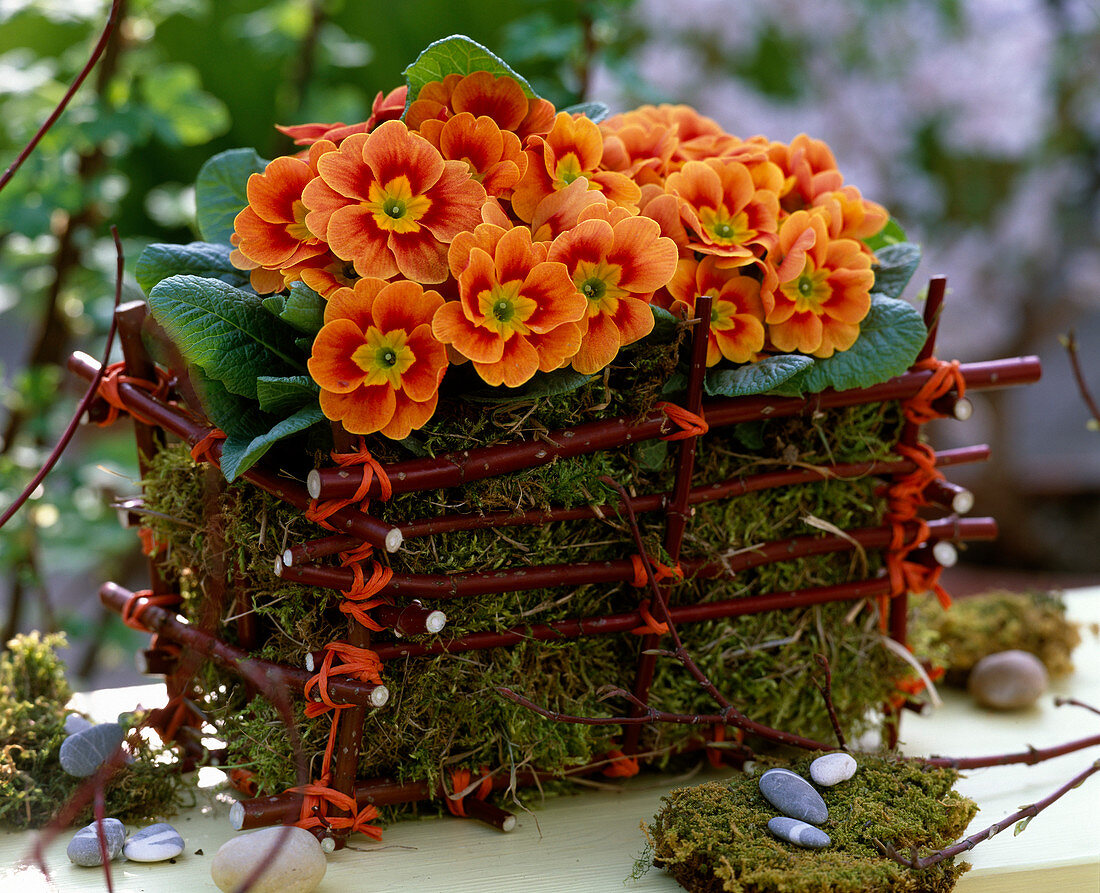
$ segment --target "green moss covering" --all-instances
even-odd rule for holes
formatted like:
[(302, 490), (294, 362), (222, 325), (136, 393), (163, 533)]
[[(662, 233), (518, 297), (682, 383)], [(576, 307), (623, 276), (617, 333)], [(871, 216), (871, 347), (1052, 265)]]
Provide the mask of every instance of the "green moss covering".
[[(910, 847), (939, 848), (957, 840), (978, 810), (974, 803), (951, 790), (958, 774), (952, 770), (932, 768), (911, 760), (856, 754), (860, 769), (851, 780), (821, 791), (829, 810), (829, 819), (820, 826), (833, 840), (824, 850), (809, 850), (778, 840), (767, 829), (767, 823), (776, 813), (759, 792), (757, 778), (746, 776), (676, 790), (663, 799), (663, 806), (646, 832), (650, 845), (636, 865), (635, 877), (655, 865), (666, 869), (685, 889), (706, 893), (947, 893), (969, 865), (945, 861), (923, 871), (913, 871), (879, 855), (872, 841), (894, 844), (902, 852)], [(789, 767), (806, 777), (813, 755), (801, 758)]]
[(965, 686), (970, 670), (982, 658), (990, 654), (1015, 649), (1031, 652), (1042, 661), (1051, 677), (1061, 677), (1073, 672), (1072, 651), (1081, 641), (1077, 626), (1067, 619), (1065, 606), (1059, 594), (1039, 591), (1015, 592), (999, 590), (955, 600), (949, 609), (944, 610), (934, 598), (923, 598), (913, 601), (913, 635), (928, 640), (928, 648), (938, 648), (946, 667), (945, 681), (950, 685)]
[[(641, 638), (624, 634), (393, 661), (384, 670), (392, 701), (369, 718), (361, 746), (360, 776), (436, 780), (452, 766), (535, 767), (556, 773), (589, 762), (613, 748), (619, 727), (552, 723), (500, 697), (496, 687), (509, 686), (554, 711), (605, 717), (624, 711), (625, 704), (598, 700), (602, 685), (632, 687)], [(881, 647), (874, 607), (839, 604), (681, 627), (684, 641), (723, 690), (752, 718), (804, 735), (832, 736), (822, 699), (805, 681), (819, 672), (813, 655), (826, 652), (833, 666), (835, 699), (843, 724), (854, 733), (867, 725), (869, 709), (882, 703), (905, 668)], [(249, 596), (262, 631), (261, 657), (301, 667), (306, 654), (347, 635), (337, 592), (280, 581), (273, 573), (274, 560), (287, 546), (321, 536), (321, 530), (275, 499), (245, 483), (234, 483), (221, 498), (231, 584)], [(631, 353), (609, 373), (570, 393), (486, 404), (450, 399), (431, 423), (403, 444), (371, 438), (371, 453), (385, 462), (516, 439), (536, 439), (542, 432), (652, 407), (675, 361), (675, 344), (647, 353)], [(614, 503), (617, 496), (599, 478), (605, 474), (644, 494), (672, 489), (674, 450), (659, 442), (612, 450), (434, 492), (396, 495), (389, 503), (373, 503), (370, 510), (394, 524), (443, 513)], [(896, 404), (874, 404), (713, 432), (701, 441), (695, 484), (791, 466), (889, 457), (902, 422)], [(806, 518), (822, 519), (843, 528), (878, 524), (882, 508), (875, 480), (825, 482), (756, 493), (697, 506), (684, 538), (684, 558), (710, 558), (785, 537), (819, 534)], [(398, 573), (442, 573), (625, 558), (635, 551), (627, 525), (614, 514), (606, 519), (479, 530), (408, 540), (397, 554), (380, 557)], [(146, 521), (168, 547), (164, 563), (182, 574), (186, 614), (205, 617), (201, 579), (211, 568), (203, 510), (203, 475), (182, 446), (162, 450), (145, 483)], [(643, 594), (625, 582), (447, 600), (445, 636), (632, 610)], [(228, 674), (207, 666), (203, 686), (209, 693), (204, 709), (229, 744), (233, 763), (253, 771), (262, 791), (277, 792), (295, 783), (290, 753), (279, 748), (278, 715), (262, 698), (251, 698)], [(673, 588), (672, 601), (684, 604), (834, 584), (875, 573), (879, 558), (843, 553), (747, 571), (728, 581), (689, 579)], [(659, 660), (651, 701), (665, 710), (712, 713), (714, 707), (679, 665)], [(665, 755), (698, 741), (698, 728), (671, 726), (646, 730), (642, 746)], [(664, 516), (654, 512), (639, 516), (648, 550), (663, 556)], [(300, 480), (317, 456), (301, 448), (281, 453), (282, 468)], [(314, 756), (323, 748), (329, 720), (303, 721), (303, 737)], [(235, 642), (235, 624), (221, 623), (219, 635)]]
[[(66, 705), (72, 694), (65, 677), (65, 669), (55, 650), (66, 645), (63, 634), (42, 635), (34, 632), (11, 639), (0, 659), (0, 753), (0, 824), (36, 828), (49, 823), (85, 781), (69, 775), (61, 768), (58, 756), (65, 732)], [(133, 754), (134, 762), (116, 772), (105, 784), (106, 813), (123, 821), (147, 819), (171, 814), (179, 803), (186, 782), (177, 772), (168, 771), (173, 755), (145, 740)], [(90, 804), (74, 819), (75, 824), (87, 823), (93, 818)]]

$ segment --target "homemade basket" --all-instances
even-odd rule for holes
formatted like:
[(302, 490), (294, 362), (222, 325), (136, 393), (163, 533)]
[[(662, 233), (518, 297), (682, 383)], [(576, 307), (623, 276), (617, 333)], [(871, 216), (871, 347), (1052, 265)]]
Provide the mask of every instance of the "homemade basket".
[[(485, 655), (538, 654), (555, 678), (513, 680), (532, 702), (575, 671), (580, 688), (593, 693), (575, 712), (597, 710), (599, 685), (616, 682), (634, 691), (633, 715), (643, 715), (644, 706), (707, 715), (703, 692), (678, 702), (664, 678), (684, 670), (657, 655), (671, 622), (683, 635), (729, 628), (735, 618), (800, 616), (827, 641), (858, 614), (904, 647), (908, 593), (940, 589), (939, 570), (954, 560), (953, 544), (995, 537), (994, 520), (968, 517), (970, 494), (944, 479), (943, 467), (986, 459), (985, 445), (937, 452), (921, 442), (921, 426), (934, 418), (969, 416), (966, 392), (1029, 383), (1040, 376), (1035, 357), (966, 364), (939, 362), (931, 356), (945, 281), (934, 279), (924, 308), (930, 338), (910, 372), (869, 388), (793, 397), (702, 398), (710, 299), (700, 297), (688, 340), (691, 362), (684, 404), (661, 403), (639, 417), (611, 418), (421, 459), (382, 463), (363, 444), (337, 432), (335, 462), (310, 469), (303, 455), (295, 467), (267, 459), (242, 475), (251, 491), (264, 491), (317, 535), (279, 545), (273, 585), (318, 587), (314, 624), (329, 640), (322, 648), (298, 648), (294, 663), (259, 657), (277, 636), (284, 655), (294, 653), (294, 638), (253, 608), (241, 544), (231, 541), (218, 433), (188, 398), (186, 368), (157, 369), (143, 345), (144, 303), (126, 304), (117, 314), (125, 359), (104, 381), (93, 417), (104, 423), (124, 411), (134, 420), (143, 477), (148, 475), (170, 438), (183, 441), (196, 463), (205, 565), (180, 571), (149, 535), (151, 588), (135, 594), (111, 582), (101, 587), (101, 600), (134, 627), (154, 634), (143, 660), (148, 672), (165, 675), (170, 700), (152, 724), (191, 759), (233, 762), (233, 750), (209, 752), (201, 744), (204, 715), (238, 691), (238, 704), (264, 697), (262, 681), (307, 704), (305, 715), (328, 731), (322, 745), (306, 736), (313, 785), (248, 797), (233, 807), (236, 828), (297, 821), (337, 847), (355, 830), (378, 836), (376, 807), (438, 799), (455, 812), (511, 829), (514, 817), (485, 798), (490, 792), (579, 774), (631, 775), (642, 761), (705, 747), (712, 760), (738, 756), (733, 726), (683, 727), (679, 738), (664, 738), (656, 725), (588, 726), (599, 734), (546, 766), (471, 748), (422, 778), (400, 770), (406, 753), (389, 753), (386, 778), (364, 775), (360, 753), (402, 718), (417, 685), (441, 659), (476, 666)], [(649, 448), (668, 440), (668, 457), (622, 481), (628, 495), (565, 505), (496, 509), (468, 502), (475, 482)], [(853, 406), (879, 415), (893, 444), (892, 455), (807, 463), (789, 449), (748, 473), (736, 426), (787, 419), (823, 432)], [(497, 545), (524, 530), (555, 525), (590, 526), (592, 545), (583, 559), (550, 563), (517, 544), (512, 559), (445, 574), (408, 572), (401, 559), (414, 546), (450, 550), (457, 537), (493, 536)], [(738, 519), (737, 499), (765, 491), (778, 513), (786, 495), (824, 483), (852, 488), (872, 522), (844, 530), (831, 518), (815, 518), (813, 532), (759, 543)], [(447, 693), (489, 724), (498, 722), (504, 694), (476, 687)], [(752, 590), (755, 570), (773, 564), (807, 576), (815, 585), (765, 592)], [(619, 679), (587, 678), (585, 667), (564, 667), (580, 653), (606, 647), (619, 663)], [(730, 539), (701, 545), (691, 537), (696, 515), (724, 511)], [(886, 707), (888, 735), (896, 734), (895, 713), (921, 687), (915, 674), (901, 673)], [(437, 494), (444, 510), (412, 518), (398, 516), (401, 494)], [(750, 665), (727, 656), (708, 665), (717, 688), (730, 691)], [(842, 647), (830, 656), (834, 678), (881, 672)], [(700, 472), (699, 455), (718, 456), (735, 443), (741, 464), (717, 479)], [(818, 670), (807, 665), (783, 682), (821, 700), (806, 680)], [(94, 360), (77, 353), (69, 365), (89, 381), (99, 370)], [(148, 525), (147, 507), (139, 497), (124, 506), (131, 521)], [(852, 702), (842, 710), (850, 722), (876, 705)], [(242, 790), (257, 793), (247, 771), (232, 774)], [(550, 721), (530, 713), (532, 736)], [(814, 606), (839, 605), (843, 610), (825, 617)], [(477, 616), (477, 605), (492, 602), (488, 616)], [(595, 591), (595, 601), (570, 594)], [(447, 730), (420, 729), (424, 738)]]

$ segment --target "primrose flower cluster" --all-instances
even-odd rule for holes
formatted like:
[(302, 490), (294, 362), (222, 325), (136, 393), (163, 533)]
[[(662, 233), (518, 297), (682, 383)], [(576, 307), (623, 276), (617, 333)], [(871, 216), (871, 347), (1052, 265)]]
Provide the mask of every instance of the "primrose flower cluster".
[(528, 96), (514, 78), (477, 70), (425, 84), (408, 105), (406, 86), (376, 99), (370, 120), (359, 124), (313, 124), (281, 128), (303, 149), (297, 155), (277, 158), (247, 181), (248, 206), (236, 216), (232, 260), (260, 294), (278, 293), (299, 280), (325, 298), (324, 324), (314, 341), (307, 369), (320, 389), (320, 409), (351, 432), (402, 439), (432, 418), (448, 364), (469, 362), (487, 385), (517, 388), (536, 375), (568, 367), (588, 375), (612, 364), (620, 349), (645, 337), (654, 327), (653, 305), (690, 319), (698, 295), (713, 297), (707, 365), (749, 363), (780, 351), (825, 358), (851, 347), (871, 306), (872, 254), (863, 241), (883, 228), (888, 214), (844, 182), (827, 145), (802, 135), (789, 144), (734, 137), (687, 106), (647, 106), (597, 122)]

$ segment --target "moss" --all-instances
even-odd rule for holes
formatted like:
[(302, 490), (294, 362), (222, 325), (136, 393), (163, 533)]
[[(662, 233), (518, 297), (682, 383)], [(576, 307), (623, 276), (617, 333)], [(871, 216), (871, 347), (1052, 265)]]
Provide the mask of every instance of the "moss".
[[(66, 705), (72, 695), (57, 650), (66, 644), (63, 634), (42, 635), (36, 632), (12, 638), (0, 660), (0, 761), (0, 823), (21, 827), (45, 826), (67, 804), (84, 780), (69, 775), (60, 767), (59, 754), (65, 735)], [(133, 753), (134, 762), (116, 772), (105, 784), (105, 801), (108, 814), (123, 820), (138, 820), (170, 814), (182, 798), (185, 780), (170, 767), (171, 755), (144, 739)], [(73, 820), (78, 825), (92, 820), (92, 808), (90, 804)]]
[[(952, 770), (927, 767), (916, 761), (858, 754), (859, 769), (853, 779), (821, 792), (829, 808), (829, 819), (821, 825), (833, 842), (823, 850), (806, 850), (777, 839), (767, 831), (767, 821), (776, 814), (759, 793), (757, 779), (746, 776), (676, 790), (663, 799), (662, 808), (646, 831), (651, 845), (636, 866), (636, 877), (655, 864), (670, 872), (686, 890), (720, 893), (944, 893), (951, 890), (968, 865), (944, 862), (917, 873), (877, 854), (873, 839), (894, 844), (900, 851), (915, 847), (941, 848), (959, 837), (978, 810), (974, 803), (951, 790), (958, 774)], [(806, 776), (811, 755), (792, 763), (791, 769)]]
[(971, 668), (984, 656), (1007, 650), (1018, 649), (1037, 655), (1053, 678), (1065, 676), (1073, 671), (1072, 651), (1081, 641), (1077, 626), (1067, 619), (1064, 603), (1056, 592), (1012, 592), (1000, 590), (957, 600), (945, 611), (934, 598), (924, 598), (914, 601), (914, 635), (928, 638), (931, 646), (941, 650), (947, 669), (945, 679), (949, 685), (964, 686)]
[[(602, 685), (633, 686), (640, 636), (592, 637), (390, 662), (384, 670), (392, 701), (368, 718), (361, 745), (360, 776), (436, 781), (453, 766), (532, 767), (559, 773), (608, 752), (620, 728), (552, 723), (498, 696), (496, 687), (509, 686), (554, 711), (592, 716), (612, 716), (626, 705), (597, 699)], [(813, 655), (825, 652), (833, 663), (835, 701), (844, 724), (854, 733), (868, 724), (869, 709), (886, 699), (902, 666), (881, 647), (874, 608), (841, 604), (682, 626), (684, 641), (717, 683), (749, 716), (792, 732), (827, 738), (832, 734), (821, 697), (803, 681), (818, 670)], [(320, 536), (318, 528), (268, 494), (236, 482), (222, 496), (229, 581), (251, 602), (262, 633), (258, 656), (295, 666), (347, 629), (335, 592), (281, 581), (273, 573), (274, 561), (287, 545)], [(571, 393), (486, 405), (453, 400), (409, 443), (372, 439), (368, 448), (384, 462), (515, 439), (532, 440), (549, 430), (652, 407), (676, 355), (670, 350), (627, 356), (625, 363)], [(669, 491), (675, 478), (669, 450), (660, 442), (577, 457), (451, 489), (399, 495), (370, 509), (393, 523), (450, 512), (615, 504), (617, 497), (599, 478), (606, 474), (641, 493)], [(874, 404), (711, 433), (698, 449), (696, 483), (804, 464), (888, 458), (902, 422), (895, 404)], [(844, 528), (876, 525), (882, 514), (875, 481), (826, 481), (698, 505), (684, 537), (683, 557), (709, 559), (773, 540), (819, 533), (806, 520), (817, 518)], [(382, 558), (398, 573), (447, 573), (620, 558), (634, 553), (629, 529), (614, 513), (605, 519), (466, 531), (407, 541), (399, 552)], [(168, 546), (165, 563), (182, 574), (186, 612), (195, 622), (209, 623), (211, 608), (199, 580), (216, 566), (203, 526), (204, 476), (181, 445), (160, 452), (145, 487), (146, 521)], [(626, 583), (506, 593), (446, 601), (446, 637), (632, 610), (643, 594)], [(263, 698), (250, 699), (231, 676), (210, 666), (203, 671), (204, 710), (229, 744), (231, 761), (254, 772), (262, 791), (278, 792), (295, 783), (287, 738), (269, 734), (280, 720)], [(743, 572), (731, 580), (687, 579), (673, 588), (672, 602), (686, 604), (833, 584), (875, 573), (878, 558), (847, 553), (778, 564)], [(713, 706), (680, 666), (659, 660), (651, 699), (663, 710), (712, 713)], [(646, 729), (642, 746), (666, 754), (698, 741), (698, 729), (677, 726)], [(654, 512), (639, 516), (648, 551), (663, 557), (664, 516)], [(303, 738), (314, 757), (323, 747), (330, 720), (302, 720)], [(315, 456), (284, 454), (287, 474), (300, 478)], [(234, 643), (235, 624), (221, 622), (219, 635)], [(236, 611), (224, 605), (216, 609), (223, 621)]]

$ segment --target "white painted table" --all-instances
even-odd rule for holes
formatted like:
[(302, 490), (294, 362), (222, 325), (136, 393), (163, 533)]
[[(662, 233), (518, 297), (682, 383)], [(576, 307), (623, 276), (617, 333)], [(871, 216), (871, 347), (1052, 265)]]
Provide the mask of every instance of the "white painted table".
[[(531, 814), (519, 812), (517, 829), (507, 835), (476, 822), (444, 818), (399, 823), (387, 828), (381, 845), (364, 838), (329, 857), (329, 869), (317, 893), (370, 893), (523, 891), (527, 893), (672, 893), (680, 888), (665, 872), (653, 869), (638, 882), (626, 880), (645, 843), (638, 824), (652, 819), (665, 792), (682, 785), (723, 776), (706, 772), (690, 780), (642, 775), (616, 791), (584, 790), (575, 796), (555, 797)], [(1100, 777), (1095, 777), (1036, 818), (1018, 838), (1007, 831), (968, 854), (974, 868), (957, 884), (957, 893), (1098, 893), (1100, 889)], [(976, 709), (964, 695), (944, 692), (945, 705), (930, 717), (905, 716), (903, 726), (904, 751), (962, 756), (1046, 746), (1100, 732), (1100, 717), (1076, 707), (1053, 708), (1051, 696), (1031, 711), (1002, 715)], [(114, 886), (121, 893), (215, 890), (208, 871), (217, 848), (233, 834), (228, 821), (230, 797), (205, 788), (198, 805), (172, 820), (188, 842), (185, 854), (174, 864), (112, 863)], [(980, 829), (1051, 792), (1100, 756), (1098, 748), (1030, 767), (1004, 767), (972, 771), (957, 787), (982, 808), (970, 830)], [(47, 882), (36, 869), (18, 865), (31, 846), (31, 834), (0, 833), (0, 891), (7, 893), (105, 890), (102, 873), (70, 865), (64, 853), (71, 831), (46, 851), (53, 882)], [(1052, 695), (1072, 696), (1100, 706), (1100, 639), (1087, 631), (1075, 656), (1076, 674), (1053, 687)], [(163, 697), (160, 685), (90, 693), (80, 707), (106, 720), (142, 700), (148, 707)], [(1078, 590), (1067, 598), (1072, 618), (1088, 623), (1100, 622), (1100, 590)]]

